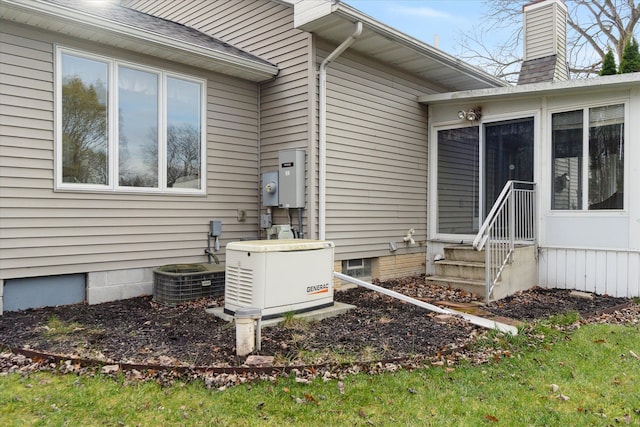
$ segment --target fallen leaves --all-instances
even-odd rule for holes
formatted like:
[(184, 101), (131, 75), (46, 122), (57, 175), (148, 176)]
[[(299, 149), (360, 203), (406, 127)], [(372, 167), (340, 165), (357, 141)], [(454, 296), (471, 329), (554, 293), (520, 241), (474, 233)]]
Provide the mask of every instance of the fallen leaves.
[(566, 401), (570, 400), (570, 398), (560, 392), (560, 387), (556, 384), (551, 384), (550, 387), (552, 393), (558, 393), (558, 395), (554, 397), (562, 401)]
[(631, 423), (631, 418), (629, 414), (625, 414), (624, 416), (620, 417), (615, 417), (614, 419), (616, 423), (620, 423), (629, 424)]
[(120, 370), (120, 366), (118, 365), (106, 365), (102, 367), (101, 372), (103, 374), (112, 374), (117, 372)]

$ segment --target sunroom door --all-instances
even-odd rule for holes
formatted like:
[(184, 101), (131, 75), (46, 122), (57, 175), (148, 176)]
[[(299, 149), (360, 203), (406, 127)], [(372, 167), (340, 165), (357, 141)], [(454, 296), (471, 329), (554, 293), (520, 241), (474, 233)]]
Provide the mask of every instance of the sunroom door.
[(484, 219), (492, 207), (507, 181), (515, 180), (532, 182), (534, 177), (534, 119), (532, 117), (520, 119), (490, 123), (484, 124), (484, 146), (483, 185), (484, 193), (481, 217)]
[(534, 118), (526, 118), (455, 128), (437, 130), (437, 220), (436, 229), (439, 236), (444, 238), (458, 236), (464, 239), (477, 233), (482, 222), (508, 180), (533, 181)]

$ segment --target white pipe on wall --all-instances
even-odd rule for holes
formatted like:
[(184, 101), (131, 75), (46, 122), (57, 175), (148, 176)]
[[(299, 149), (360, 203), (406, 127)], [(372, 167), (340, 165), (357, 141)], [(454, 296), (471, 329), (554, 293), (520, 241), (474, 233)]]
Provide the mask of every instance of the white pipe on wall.
[(318, 200), (319, 204), (318, 209), (318, 240), (325, 240), (326, 210), (326, 77), (328, 65), (345, 51), (362, 33), (363, 26), (361, 22), (357, 22), (355, 31), (345, 40), (328, 56), (324, 59), (319, 68), (319, 140), (318, 144), (319, 158), (319, 189)]

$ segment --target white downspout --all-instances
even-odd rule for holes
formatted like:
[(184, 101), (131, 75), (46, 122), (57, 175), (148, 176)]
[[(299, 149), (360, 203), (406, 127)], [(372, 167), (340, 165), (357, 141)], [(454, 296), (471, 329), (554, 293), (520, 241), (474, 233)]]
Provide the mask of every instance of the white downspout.
[(326, 210), (326, 75), (328, 65), (345, 51), (362, 34), (363, 26), (361, 22), (357, 22), (355, 31), (324, 59), (319, 68), (319, 139), (318, 143), (319, 157), (319, 189), (318, 200), (319, 204), (318, 209), (318, 240), (325, 240)]

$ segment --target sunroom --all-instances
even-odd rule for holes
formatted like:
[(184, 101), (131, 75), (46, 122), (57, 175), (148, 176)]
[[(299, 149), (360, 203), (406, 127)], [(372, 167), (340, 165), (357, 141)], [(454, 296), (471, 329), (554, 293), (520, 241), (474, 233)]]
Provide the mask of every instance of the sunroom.
[[(513, 87), (422, 96), (419, 101), (429, 106), (430, 127), (429, 194), (429, 243), (427, 269), (434, 281), (445, 282), (448, 275), (452, 285), (467, 285), (470, 290), (485, 287), (492, 300), (535, 285), (576, 289), (619, 296), (640, 296), (640, 192), (632, 184), (640, 182), (640, 130), (637, 119), (640, 115), (640, 80), (635, 73), (587, 80), (531, 84)], [(491, 260), (475, 252), (493, 239), (496, 246), (512, 245)], [(483, 277), (484, 272), (495, 269), (499, 279)], [(486, 229), (492, 221), (497, 234), (488, 237)], [(473, 245), (471, 252), (461, 256), (465, 244)], [(491, 267), (474, 269), (480, 261)]]

